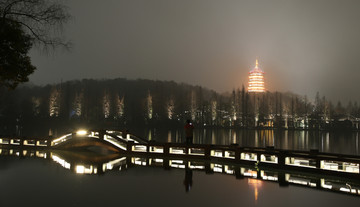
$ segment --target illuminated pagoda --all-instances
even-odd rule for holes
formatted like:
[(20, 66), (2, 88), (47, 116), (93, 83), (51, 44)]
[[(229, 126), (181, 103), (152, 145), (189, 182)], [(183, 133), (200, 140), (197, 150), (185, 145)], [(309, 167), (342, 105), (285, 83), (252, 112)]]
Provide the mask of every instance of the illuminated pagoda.
[(256, 63), (255, 68), (250, 71), (249, 73), (249, 77), (248, 92), (252, 92), (259, 93), (265, 92), (264, 79), (264, 73), (258, 66), (258, 61), (256, 58)]

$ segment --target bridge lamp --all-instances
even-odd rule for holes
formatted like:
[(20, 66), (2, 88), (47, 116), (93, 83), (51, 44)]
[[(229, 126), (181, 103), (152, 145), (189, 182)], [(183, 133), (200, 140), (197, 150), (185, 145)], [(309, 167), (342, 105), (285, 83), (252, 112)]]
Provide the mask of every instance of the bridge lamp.
[(86, 135), (88, 132), (85, 130), (79, 130), (75, 133), (78, 135)]
[(80, 174), (84, 174), (85, 172), (85, 167), (81, 165), (77, 165), (76, 168), (76, 173)]

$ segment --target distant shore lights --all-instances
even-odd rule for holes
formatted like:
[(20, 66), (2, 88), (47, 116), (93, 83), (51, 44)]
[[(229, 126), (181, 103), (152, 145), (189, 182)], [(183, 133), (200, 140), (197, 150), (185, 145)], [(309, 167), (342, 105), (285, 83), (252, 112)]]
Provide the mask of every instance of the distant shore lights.
[(260, 93), (265, 92), (264, 79), (264, 72), (259, 68), (258, 59), (256, 59), (256, 63), (255, 68), (252, 69), (249, 73), (249, 77), (248, 92), (256, 92)]

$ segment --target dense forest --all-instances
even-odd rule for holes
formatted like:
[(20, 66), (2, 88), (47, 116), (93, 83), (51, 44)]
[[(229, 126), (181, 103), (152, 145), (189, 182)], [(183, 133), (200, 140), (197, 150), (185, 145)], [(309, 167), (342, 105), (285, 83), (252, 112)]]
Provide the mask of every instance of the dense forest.
[(0, 110), (1, 134), (15, 133), (20, 134), (30, 128), (46, 127), (54, 125), (81, 126), (100, 128), (123, 128), (131, 125), (142, 126), (162, 126), (173, 127), (182, 126), (187, 119), (191, 119), (198, 127), (272, 128), (328, 130), (326, 129), (358, 129), (358, 119), (360, 115), (360, 108), (357, 103), (349, 102), (345, 108), (340, 101), (335, 105), (317, 93), (313, 102), (306, 97), (290, 93), (271, 92), (261, 93), (248, 93), (244, 88), (234, 89), (231, 93), (223, 94), (201, 87), (171, 81), (129, 80), (120, 78), (111, 80), (91, 80), (87, 79), (76, 81), (70, 81), (58, 84), (42, 86), (28, 85), (21, 86), (14, 90), (2, 89), (1, 94)]

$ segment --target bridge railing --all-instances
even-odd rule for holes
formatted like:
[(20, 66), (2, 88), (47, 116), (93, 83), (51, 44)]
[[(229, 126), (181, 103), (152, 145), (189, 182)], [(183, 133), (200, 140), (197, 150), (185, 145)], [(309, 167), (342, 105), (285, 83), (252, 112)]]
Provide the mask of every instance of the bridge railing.
[[(290, 167), (307, 169), (312, 170), (312, 169), (319, 170), (344, 173), (360, 174), (360, 156), (344, 155), (328, 153), (322, 153), (317, 150), (303, 151), (279, 150), (272, 147), (262, 148), (240, 147), (236, 145), (212, 145), (196, 144), (188, 145), (181, 143), (168, 143), (146, 142), (139, 142), (128, 137), (124, 138), (121, 136), (121, 132), (105, 131), (94, 132), (78, 131), (78, 132), (62, 136), (51, 141), (50, 146), (57, 146), (75, 137), (85, 137), (104, 140), (117, 148), (130, 153), (145, 153), (169, 156), (176, 155), (197, 157), (203, 159), (223, 159), (229, 161), (248, 163), (257, 163), (263, 165), (277, 165), (281, 167)], [(33, 147), (42, 146), (40, 147), (49, 146), (49, 141), (42, 140), (11, 138), (0, 138), (0, 145), (26, 146)]]
[(10, 148), (0, 149), (0, 156), (13, 156), (36, 157), (44, 159), (52, 160), (60, 165), (64, 168), (72, 171), (78, 174), (97, 174), (104, 173), (108, 171), (123, 171), (132, 166), (157, 167), (161, 167), (165, 169), (173, 168), (182, 169), (186, 168), (198, 171), (205, 171), (208, 175), (213, 173), (234, 176), (238, 179), (249, 178), (248, 183), (254, 182), (254, 183), (263, 181), (272, 182), (278, 182), (280, 186), (294, 185), (307, 187), (320, 190), (342, 193), (349, 195), (353, 195), (360, 196), (360, 185), (358, 179), (350, 179), (345, 176), (327, 176), (322, 173), (307, 173), (300, 169), (295, 170), (271, 169), (247, 165), (234, 165), (217, 161), (192, 160), (179, 158), (142, 156), (139, 154), (136, 156), (124, 156), (98, 163), (79, 162), (67, 160), (54, 152), (50, 152), (46, 150), (40, 151), (34, 148), (23, 150), (17, 147), (13, 149)]
[(270, 170), (259, 168), (252, 166), (247, 167), (243, 166), (224, 164), (220, 162), (202, 162), (171, 158), (166, 158), (162, 159), (149, 157), (142, 157), (132, 157), (130, 162), (134, 165), (145, 166), (152, 166), (168, 168), (177, 168), (181, 169), (188, 168), (194, 170), (204, 171), (209, 174), (216, 173), (231, 175), (235, 175), (237, 179), (249, 178), (248, 183), (254, 182), (254, 184), (263, 181), (277, 182), (282, 186), (295, 185), (308, 187), (328, 191), (350, 194), (360, 196), (360, 186), (357, 179), (350, 179), (341, 180), (341, 177), (328, 177), (321, 174), (309, 174), (305, 173), (300, 169), (297, 171)]
[(51, 146), (55, 146), (67, 141), (68, 141), (68, 140), (73, 138), (73, 134), (69, 133), (71, 134), (67, 134), (63, 136), (62, 136), (51, 141), (50, 147)]
[(108, 131), (103, 130), (97, 131), (93, 131), (79, 130), (79, 131), (64, 135), (64, 136), (57, 138), (51, 141), (51, 146), (57, 146), (68, 141), (72, 139), (84, 138), (97, 139), (107, 142), (119, 149), (126, 150), (127, 145), (127, 141), (121, 137), (117, 136), (117, 135), (112, 133), (108, 133)]
[(0, 138), (0, 145), (26, 146), (33, 147), (57, 147), (62, 144), (72, 139), (77, 138), (82, 138), (87, 137), (85, 138), (99, 139), (103, 140), (109, 143), (119, 149), (123, 150), (127, 150), (127, 144), (129, 141), (137, 143), (146, 143), (145, 141), (133, 135), (127, 133), (126, 137), (121, 136), (123, 133), (119, 131), (105, 131), (107, 130), (94, 131), (78, 130), (78, 131), (64, 135), (60, 137), (51, 140), (49, 139), (33, 139), (11, 138)]
[(106, 141), (120, 149), (125, 150), (127, 149), (127, 141), (124, 140), (120, 138), (115, 135), (109, 134), (110, 133), (105, 133), (104, 136), (104, 141)]
[(48, 140), (27, 139), (13, 138), (0, 138), (0, 145), (5, 145), (22, 146), (30, 146), (39, 147), (43, 147), (47, 146)]
[(344, 173), (359, 174), (360, 172), (360, 156), (349, 156), (327, 153), (321, 153), (316, 150), (306, 151), (301, 151), (279, 150), (272, 147), (264, 148), (252, 148), (235, 146), (215, 145), (209, 145), (195, 144), (189, 145), (178, 143), (157, 143), (153, 142), (145, 143), (140, 143), (128, 142), (127, 152), (134, 153), (145, 153), (162, 155), (167, 156), (177, 155), (190, 156), (206, 159), (221, 159), (243, 163), (256, 163), (269, 166), (277, 166), (291, 168), (291, 167), (298, 168), (310, 169)]
[(143, 139), (136, 136), (128, 133), (126, 134), (122, 133), (124, 132), (117, 131), (113, 131), (107, 130), (106, 129), (105, 134), (107, 134), (113, 137), (123, 141), (125, 142), (132, 141), (136, 143), (147, 143), (147, 141), (143, 140)]

